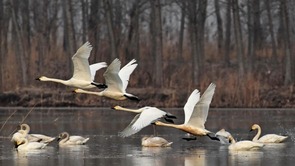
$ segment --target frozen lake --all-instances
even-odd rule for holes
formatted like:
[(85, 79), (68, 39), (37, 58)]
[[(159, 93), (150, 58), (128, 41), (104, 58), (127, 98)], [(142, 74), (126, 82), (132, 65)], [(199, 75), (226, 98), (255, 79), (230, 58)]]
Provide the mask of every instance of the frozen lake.
[[(0, 108), (0, 126), (2, 126), (10, 115), (11, 116), (0, 132), (0, 165), (9, 166), (17, 165), (26, 166), (32, 166), (49, 165), (58, 166), (69, 165), (73, 166), (94, 165), (136, 165), (147, 166), (154, 165), (158, 166), (171, 165), (185, 166), (198, 165), (219, 165), (223, 166), (232, 165), (262, 165), (275, 166), (279, 165), (290, 166), (295, 164), (295, 109), (211, 109), (205, 126), (209, 131), (216, 132), (223, 127), (227, 130), (238, 140), (252, 139), (256, 132), (249, 133), (250, 127), (255, 123), (260, 124), (262, 128), (262, 134), (272, 133), (291, 136), (285, 143), (272, 145), (266, 145), (262, 150), (234, 153), (229, 151), (226, 145), (221, 145), (218, 141), (213, 141), (206, 137), (199, 137), (194, 141), (186, 141), (181, 139), (185, 132), (170, 128), (156, 127), (157, 135), (173, 142), (172, 146), (168, 148), (145, 148), (141, 146), (141, 138), (146, 135), (153, 135), (153, 127), (149, 126), (133, 136), (125, 138), (121, 138), (117, 134), (127, 126), (136, 114), (125, 112), (120, 112), (107, 108)], [(31, 126), (31, 133), (37, 133), (55, 136), (64, 131), (68, 132), (72, 135), (79, 135), (91, 138), (86, 145), (63, 148), (59, 147), (57, 142), (50, 143), (46, 148), (38, 151), (25, 153), (19, 153), (14, 149), (13, 145), (10, 141), (12, 133), (25, 117), (24, 122)], [(183, 109), (166, 109), (162, 109), (177, 116), (176, 124), (183, 123)], [(31, 113), (26, 117), (29, 112)]]

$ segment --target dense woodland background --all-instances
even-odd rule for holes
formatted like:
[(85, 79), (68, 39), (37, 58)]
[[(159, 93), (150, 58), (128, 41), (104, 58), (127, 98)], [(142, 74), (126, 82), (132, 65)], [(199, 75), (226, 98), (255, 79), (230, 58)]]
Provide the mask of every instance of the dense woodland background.
[[(295, 79), (295, 58), (294, 54), (295, 16), (295, 1), (289, 0), (0, 0), (0, 102), (2, 106), (73, 106), (77, 105), (92, 106), (110, 106), (114, 104), (137, 106), (150, 105), (164, 107), (182, 107), (193, 89), (197, 88), (203, 92), (210, 82), (215, 82), (217, 86), (212, 107), (295, 107), (294, 83)], [(109, 65), (114, 58), (119, 57), (123, 65), (133, 58), (137, 60), (139, 65), (131, 76), (128, 92), (138, 95), (143, 100), (139, 103), (134, 103), (127, 101), (113, 101), (95, 96), (80, 94), (72, 94), (72, 89), (60, 84), (47, 82), (39, 82), (34, 79), (42, 75), (56, 78), (67, 79), (71, 77), (72, 71), (71, 57), (80, 46), (87, 40), (94, 46), (89, 60), (91, 64), (105, 60)], [(97, 72), (96, 81), (103, 82), (103, 70)]]

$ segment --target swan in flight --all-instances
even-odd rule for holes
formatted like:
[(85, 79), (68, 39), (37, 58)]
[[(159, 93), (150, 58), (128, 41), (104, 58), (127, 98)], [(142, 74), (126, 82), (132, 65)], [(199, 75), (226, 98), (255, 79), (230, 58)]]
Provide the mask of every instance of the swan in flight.
[(229, 150), (234, 150), (238, 151), (241, 150), (241, 151), (256, 150), (261, 149), (264, 145), (264, 144), (251, 141), (247, 140), (236, 142), (232, 136), (231, 135), (227, 138), (229, 139), (231, 143), (228, 147)]
[(144, 136), (146, 137), (143, 137), (141, 141), (142, 141), (142, 146), (147, 147), (167, 147), (172, 146), (170, 145), (174, 142), (169, 142), (165, 139), (161, 137), (148, 136)]
[(116, 58), (108, 67), (104, 74), (102, 75), (104, 76), (107, 87), (107, 88), (100, 92), (89, 91), (85, 90), (79, 89), (74, 90), (74, 92), (79, 93), (91, 94), (95, 95), (102, 96), (117, 100), (124, 100), (128, 99), (136, 101), (139, 101), (139, 98), (137, 96), (127, 93), (126, 90), (129, 80), (131, 74), (137, 66), (136, 61), (135, 59), (132, 60), (120, 70), (121, 63), (119, 59)]
[(223, 128), (222, 129), (217, 132), (216, 131), (215, 137), (217, 137), (220, 141), (221, 144), (229, 144), (230, 143), (229, 140), (229, 136), (231, 136), (231, 134)]
[(103, 62), (97, 63), (89, 66), (88, 58), (89, 58), (92, 48), (91, 44), (87, 41), (84, 45), (81, 46), (73, 56), (72, 59), (73, 64), (74, 68), (73, 75), (69, 80), (65, 80), (53, 78), (49, 78), (42, 75), (39, 79), (38, 77), (37, 80), (44, 81), (48, 81), (60, 83), (65, 85), (77, 88), (86, 89), (97, 87), (100, 88), (106, 88), (106, 85), (94, 82), (95, 72), (100, 69), (108, 66), (105, 62)]
[(289, 137), (287, 136), (283, 136), (275, 134), (267, 134), (261, 137), (260, 138), (261, 132), (261, 128), (258, 124), (254, 124), (254, 126), (253, 124), (250, 131), (257, 130), (258, 130), (257, 134), (255, 136), (252, 141), (256, 142), (265, 143), (280, 143), (287, 139)]
[(191, 94), (187, 102), (184, 107), (185, 119), (184, 123), (179, 125), (173, 124), (169, 124), (158, 121), (155, 122), (156, 125), (170, 127), (182, 130), (182, 131), (186, 132), (195, 136), (208, 136), (210, 139), (215, 140), (220, 140), (216, 137), (209, 135), (213, 133), (212, 132), (207, 130), (204, 125), (206, 121), (208, 115), (209, 107), (213, 97), (216, 85), (213, 83), (211, 83), (204, 93), (200, 99), (200, 94), (199, 90), (195, 89)]
[(81, 136), (70, 136), (69, 133), (65, 132), (61, 132), (63, 133), (59, 134), (58, 138), (59, 144), (59, 146), (68, 145), (84, 145), (89, 139), (90, 138), (85, 138)]
[(41, 149), (45, 148), (47, 144), (46, 143), (38, 142), (30, 142), (24, 137), (23, 137), (19, 140), (18, 140), (17, 144), (19, 144), (19, 146), (17, 148), (18, 151), (27, 151), (32, 150)]
[(119, 111), (125, 111), (130, 112), (137, 113), (137, 114), (133, 119), (129, 125), (121, 132), (118, 134), (123, 137), (127, 137), (134, 134), (138, 132), (145, 127), (148, 126), (154, 122), (161, 118), (163, 118), (167, 121), (173, 123), (173, 117), (174, 119), (177, 118), (173, 115), (169, 113), (163, 111), (155, 107), (148, 107), (150, 106), (143, 107), (139, 109), (130, 109), (119, 106), (116, 106), (112, 108)]
[(20, 126), (20, 130), (13, 134), (11, 141), (12, 142), (15, 144), (15, 148), (16, 147), (18, 146), (17, 142), (23, 138), (25, 138), (29, 141), (27, 142), (40, 142), (48, 144), (48, 143), (52, 142), (55, 138), (56, 137), (52, 137), (41, 134), (29, 134), (30, 130), (30, 126), (27, 124), (21, 124)]

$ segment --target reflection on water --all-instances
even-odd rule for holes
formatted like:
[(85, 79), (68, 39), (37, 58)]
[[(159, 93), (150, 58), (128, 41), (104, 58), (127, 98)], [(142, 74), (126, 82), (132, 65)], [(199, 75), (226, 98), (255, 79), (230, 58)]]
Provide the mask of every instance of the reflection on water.
[(230, 165), (262, 165), (263, 152), (261, 151), (229, 151), (229, 157)]
[[(221, 145), (218, 141), (213, 141), (206, 137), (199, 137), (194, 141), (185, 141), (181, 139), (184, 133), (181, 131), (170, 128), (160, 127), (157, 128), (157, 133), (173, 142), (172, 146), (163, 148), (155, 147), (141, 147), (141, 136), (153, 134), (153, 127), (148, 127), (130, 137), (122, 138), (117, 135), (133, 119), (134, 114), (123, 112), (117, 112), (107, 108), (97, 109), (75, 109), (45, 108), (32, 111), (24, 122), (30, 124), (32, 133), (38, 133), (52, 136), (56, 136), (61, 132), (66, 131), (74, 135), (79, 135), (91, 138), (86, 145), (59, 147), (56, 141), (52, 142), (44, 149), (25, 152), (17, 152), (13, 147), (10, 141), (11, 133), (15, 130), (17, 125), (22, 121), (30, 110), (28, 109), (19, 109), (7, 122), (0, 132), (0, 161), (1, 165), (14, 165), (31, 166), (48, 165), (57, 166), (70, 165), (74, 166), (93, 165), (140, 165), (147, 166), (154, 165), (158, 166), (171, 165), (182, 165), (186, 166), (197, 165), (218, 165), (222, 166), (233, 165), (282, 165), (286, 166), (291, 165), (295, 162), (295, 145), (293, 140), (295, 131), (294, 125), (295, 123), (295, 110), (211, 110), (205, 127), (212, 131), (217, 131), (221, 128), (225, 128), (238, 140), (253, 139), (253, 133), (249, 134), (249, 129), (253, 123), (257, 123), (263, 126), (263, 134), (273, 133), (291, 136), (285, 143), (279, 144), (266, 144), (262, 150), (254, 151), (233, 152), (229, 151), (227, 145)], [(2, 126), (6, 120), (16, 109), (0, 109), (0, 125)], [(172, 109), (168, 111), (179, 118), (174, 122), (177, 124), (183, 123), (183, 109)]]

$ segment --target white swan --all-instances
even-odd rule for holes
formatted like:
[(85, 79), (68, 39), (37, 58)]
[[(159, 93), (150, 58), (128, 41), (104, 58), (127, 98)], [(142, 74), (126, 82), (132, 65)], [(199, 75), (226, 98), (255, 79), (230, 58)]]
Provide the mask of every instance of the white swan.
[(18, 140), (17, 144), (19, 144), (19, 146), (17, 148), (18, 151), (25, 151), (32, 150), (41, 149), (45, 148), (47, 144), (46, 143), (38, 142), (30, 142), (25, 138), (24, 137), (22, 138), (19, 140)]
[(200, 92), (196, 89), (192, 92), (187, 102), (184, 107), (185, 119), (184, 123), (179, 125), (171, 124), (167, 124), (159, 121), (155, 122), (156, 125), (170, 127), (176, 128), (196, 136), (207, 136), (214, 140), (219, 140), (219, 139), (215, 137), (209, 135), (213, 132), (207, 130), (204, 125), (206, 121), (208, 114), (210, 104), (212, 100), (216, 85), (213, 83), (211, 83), (204, 93), (200, 99)]
[(223, 128), (222, 129), (217, 132), (216, 131), (215, 137), (217, 137), (220, 141), (221, 144), (229, 144), (230, 143), (229, 140), (229, 136), (231, 136), (231, 134)]
[(119, 111), (124, 111), (138, 113), (133, 119), (129, 125), (121, 132), (118, 134), (123, 137), (127, 137), (134, 134), (138, 132), (145, 127), (149, 125), (157, 120), (161, 118), (164, 118), (166, 121), (174, 123), (172, 122), (174, 121), (170, 119), (172, 118), (176, 118), (174, 115), (170, 114), (159, 109), (155, 107), (148, 107), (150, 106), (143, 107), (139, 109), (130, 109), (119, 106), (116, 106), (112, 108)]
[(48, 81), (60, 83), (65, 85), (77, 88), (87, 89), (96, 87), (101, 88), (106, 88), (105, 84), (101, 84), (93, 82), (95, 74), (94, 70), (98, 70), (107, 66), (106, 62), (97, 63), (90, 66), (89, 65), (88, 59), (90, 55), (92, 48), (91, 43), (87, 42), (81, 46), (73, 56), (72, 59), (73, 64), (74, 68), (73, 75), (69, 80), (65, 80), (53, 78), (49, 78), (42, 75), (39, 79), (38, 77), (37, 80), (44, 81)]
[(170, 145), (174, 142), (170, 142), (165, 139), (161, 137), (147, 136), (146, 136), (142, 138), (142, 146), (147, 147), (167, 147), (172, 146)]
[(135, 59), (132, 60), (120, 70), (121, 63), (119, 59), (116, 58), (108, 67), (104, 74), (102, 75), (104, 76), (107, 87), (107, 88), (100, 92), (89, 91), (85, 90), (79, 89), (74, 90), (74, 92), (79, 93), (91, 94), (95, 95), (102, 96), (117, 100), (124, 100), (128, 99), (132, 100), (139, 101), (139, 98), (137, 96), (130, 94), (126, 92), (126, 87), (127, 89), (129, 79), (131, 74), (137, 66), (136, 61)]
[(252, 141), (256, 142), (265, 143), (280, 143), (287, 139), (289, 137), (287, 136), (283, 136), (275, 134), (267, 134), (261, 137), (260, 138), (261, 132), (261, 128), (258, 124), (254, 124), (253, 126), (252, 124), (251, 131), (254, 130), (258, 130), (257, 134), (255, 136)]
[(55, 138), (56, 137), (52, 137), (41, 134), (29, 134), (30, 130), (30, 126), (27, 124), (21, 124), (20, 126), (20, 130), (13, 134), (11, 141), (12, 142), (14, 143), (16, 147), (18, 146), (17, 142), (23, 138), (25, 138), (30, 142), (37, 142), (48, 143), (52, 142)]
[(264, 144), (251, 141), (247, 140), (236, 142), (232, 136), (231, 135), (227, 138), (229, 139), (231, 143), (228, 147), (229, 150), (234, 150), (238, 151), (241, 150), (241, 151), (256, 150), (261, 149), (264, 145)]
[(58, 138), (59, 144), (59, 146), (68, 145), (84, 145), (89, 139), (90, 138), (85, 138), (81, 136), (69, 136), (69, 133), (65, 132), (61, 132), (63, 133), (59, 134)]

